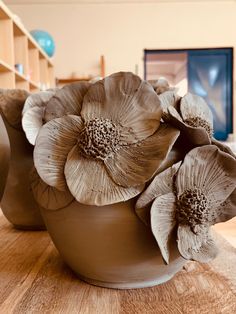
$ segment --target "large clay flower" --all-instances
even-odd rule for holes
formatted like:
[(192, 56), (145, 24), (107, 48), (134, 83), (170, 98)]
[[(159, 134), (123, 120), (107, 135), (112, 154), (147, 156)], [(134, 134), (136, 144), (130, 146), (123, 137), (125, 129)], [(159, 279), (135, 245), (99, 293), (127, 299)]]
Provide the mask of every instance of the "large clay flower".
[(153, 234), (160, 248), (164, 260), (168, 263), (169, 259), (169, 240), (176, 226), (177, 228), (177, 240), (179, 252), (184, 258), (204, 262), (208, 261), (215, 257), (217, 253), (217, 249), (210, 233), (210, 225), (230, 219), (236, 215), (236, 160), (229, 155), (221, 151), (215, 145), (206, 145), (192, 150), (187, 154), (182, 164), (181, 162), (168, 169), (156, 176), (148, 188), (141, 195), (136, 205), (136, 211), (142, 220), (149, 224), (148, 213), (150, 216), (150, 223)]
[(63, 191), (68, 187), (70, 191), (77, 201), (85, 204), (104, 205), (122, 201), (132, 198), (142, 191), (144, 183), (150, 179), (166, 157), (179, 134), (178, 130), (165, 124), (160, 124), (162, 112), (159, 99), (150, 84), (130, 73), (119, 72), (96, 83), (90, 87), (84, 98), (81, 111), (81, 116), (67, 115), (60, 118), (52, 119), (41, 128), (37, 138), (34, 153), (35, 166), (42, 180), (49, 185)]
[(39, 131), (43, 124), (55, 118), (70, 114), (79, 115), (81, 110), (82, 101), (84, 96), (88, 90), (90, 83), (86, 82), (74, 82), (76, 83), (69, 84), (60, 89), (57, 88), (39, 92), (31, 95), (26, 99), (23, 110), (22, 115), (22, 123), (23, 129), (29, 142), (33, 145), (35, 144), (35, 141)]

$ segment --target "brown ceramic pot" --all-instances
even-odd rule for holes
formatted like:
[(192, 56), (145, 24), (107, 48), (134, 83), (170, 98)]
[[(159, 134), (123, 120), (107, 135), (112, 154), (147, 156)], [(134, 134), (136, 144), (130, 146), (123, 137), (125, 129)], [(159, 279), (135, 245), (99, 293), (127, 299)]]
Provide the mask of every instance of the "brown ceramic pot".
[(9, 137), (11, 150), (9, 171), (4, 194), (1, 203), (1, 209), (6, 217), (16, 228), (23, 229), (37, 230), (46, 229), (38, 205), (34, 199), (30, 185), (30, 172), (33, 166), (33, 146), (29, 144), (23, 131), (13, 127), (3, 118), (7, 131)]
[(5, 186), (7, 178), (8, 170), (9, 170), (10, 154), (10, 145), (9, 140), (5, 126), (1, 116), (0, 117), (0, 201), (1, 201)]
[(149, 228), (144, 225), (135, 214), (133, 200), (121, 203), (100, 207), (83, 205), (76, 202), (72, 203), (64, 209), (54, 211), (50, 210), (42, 209), (42, 213), (49, 232), (55, 245), (66, 262), (75, 272), (80, 278), (89, 283), (100, 286), (112, 288), (127, 289), (148, 287), (160, 284), (168, 280), (183, 267), (185, 260), (179, 255), (175, 242), (172, 246), (170, 264), (166, 265), (163, 261), (157, 244)]

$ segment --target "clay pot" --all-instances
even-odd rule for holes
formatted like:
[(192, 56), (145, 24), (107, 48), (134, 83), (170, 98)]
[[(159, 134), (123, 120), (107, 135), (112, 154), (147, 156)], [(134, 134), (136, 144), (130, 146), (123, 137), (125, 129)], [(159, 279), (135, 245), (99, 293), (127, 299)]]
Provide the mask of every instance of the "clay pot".
[(8, 176), (4, 194), (1, 203), (1, 208), (3, 213), (6, 217), (15, 227), (20, 229), (41, 230), (46, 229), (38, 205), (34, 199), (30, 185), (30, 172), (33, 166), (33, 146), (29, 144), (23, 131), (15, 128), (10, 125), (3, 116), (3, 118), (7, 131), (9, 137), (11, 150), (10, 159), (10, 164)]
[(100, 207), (83, 205), (75, 201), (65, 208), (56, 211), (42, 209), (42, 214), (49, 232), (55, 245), (66, 262), (81, 279), (89, 283), (100, 286), (112, 288), (127, 289), (148, 287), (160, 284), (168, 280), (183, 267), (185, 261), (179, 254), (174, 240), (172, 246), (170, 264), (166, 265), (163, 261), (157, 244), (149, 228), (144, 225), (135, 214), (134, 209), (134, 201), (129, 201)]
[(7, 178), (8, 170), (9, 170), (10, 154), (10, 145), (9, 140), (5, 126), (1, 116), (0, 117), (0, 201), (1, 201), (5, 186)]

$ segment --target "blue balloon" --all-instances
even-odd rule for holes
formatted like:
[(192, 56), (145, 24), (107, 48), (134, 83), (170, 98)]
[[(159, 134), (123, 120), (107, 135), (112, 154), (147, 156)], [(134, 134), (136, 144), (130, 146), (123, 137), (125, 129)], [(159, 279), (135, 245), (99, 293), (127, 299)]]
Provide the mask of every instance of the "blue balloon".
[(45, 52), (49, 57), (52, 57), (54, 55), (55, 49), (55, 43), (53, 38), (48, 32), (41, 30), (32, 30), (30, 32), (33, 37), (39, 45)]

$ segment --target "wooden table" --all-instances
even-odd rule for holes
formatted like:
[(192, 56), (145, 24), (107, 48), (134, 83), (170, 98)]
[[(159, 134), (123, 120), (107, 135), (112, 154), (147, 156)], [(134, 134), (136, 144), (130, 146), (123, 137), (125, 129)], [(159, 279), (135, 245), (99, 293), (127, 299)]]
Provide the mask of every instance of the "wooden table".
[(0, 214), (0, 314), (13, 313), (17, 314), (28, 313), (38, 313), (42, 314), (53, 313), (64, 313), (72, 314), (76, 313), (87, 314), (137, 314), (154, 313), (177, 314), (181, 313), (194, 314), (232, 314), (236, 313), (236, 249), (221, 238), (218, 239), (221, 247), (221, 253), (215, 261), (209, 264), (201, 264), (193, 262), (188, 263), (183, 271), (179, 272), (171, 281), (153, 288), (130, 290), (114, 290), (92, 286), (79, 280), (68, 267), (64, 264), (46, 232), (26, 232), (14, 230), (4, 217)]

